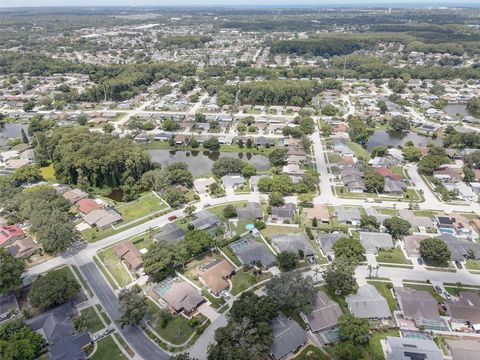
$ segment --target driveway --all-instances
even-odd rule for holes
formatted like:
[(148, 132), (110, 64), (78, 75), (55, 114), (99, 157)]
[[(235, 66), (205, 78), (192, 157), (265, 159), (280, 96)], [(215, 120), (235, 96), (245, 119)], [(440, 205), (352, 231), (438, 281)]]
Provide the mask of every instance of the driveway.
[(220, 317), (220, 314), (215, 311), (208, 303), (203, 303), (198, 307), (198, 311), (209, 319), (212, 323)]
[[(114, 322), (120, 317), (118, 298), (110, 287), (97, 267), (92, 261), (80, 267), (80, 269), (92, 290), (93, 290), (109, 316)], [(146, 360), (153, 359), (166, 360), (170, 359), (170, 355), (165, 352), (155, 345), (139, 327), (132, 327), (118, 328), (129, 345), (132, 347), (136, 354)]]
[[(227, 325), (227, 321), (226, 316), (222, 314), (218, 319), (211, 324), (197, 340), (194, 345), (190, 348), (188, 350), (189, 353), (193, 358), (201, 360), (207, 360), (208, 349), (209, 345), (213, 343), (214, 339), (215, 330), (219, 328)], [(147, 359), (154, 359), (153, 357)]]

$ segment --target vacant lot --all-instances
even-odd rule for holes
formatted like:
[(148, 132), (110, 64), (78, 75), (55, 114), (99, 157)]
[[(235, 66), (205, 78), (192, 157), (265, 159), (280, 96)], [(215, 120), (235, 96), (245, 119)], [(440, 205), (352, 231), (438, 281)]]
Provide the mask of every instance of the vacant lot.
[(137, 219), (150, 214), (167, 208), (167, 205), (162, 201), (153, 193), (147, 193), (137, 200), (127, 203), (123, 204), (119, 204), (115, 207), (121, 214), (123, 218), (123, 222), (126, 223)]

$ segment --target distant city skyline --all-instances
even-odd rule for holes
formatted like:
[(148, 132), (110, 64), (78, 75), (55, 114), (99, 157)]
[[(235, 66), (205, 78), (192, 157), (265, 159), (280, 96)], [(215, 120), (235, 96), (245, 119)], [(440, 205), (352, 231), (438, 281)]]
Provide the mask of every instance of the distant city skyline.
[(96, 6), (136, 6), (140, 7), (144, 6), (173, 7), (238, 7), (309, 7), (350, 6), (413, 7), (426, 7), (447, 6), (452, 7), (471, 6), (480, 7), (480, 2), (472, 0), (424, 0), (420, 1), (410, 0), (307, 0), (296, 1), (290, 0), (263, 0), (260, 4), (258, 0), (235, 0), (227, 2), (223, 0), (188, 0), (175, 2), (164, 0), (80, 0), (72, 4), (71, 0), (0, 0), (0, 7), (48, 7), (63, 6), (67, 7)]

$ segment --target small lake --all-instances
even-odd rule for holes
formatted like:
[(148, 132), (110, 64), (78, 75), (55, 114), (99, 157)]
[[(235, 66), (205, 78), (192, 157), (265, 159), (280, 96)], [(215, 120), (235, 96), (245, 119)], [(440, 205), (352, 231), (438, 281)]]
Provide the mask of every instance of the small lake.
[(248, 153), (220, 152), (176, 150), (154, 149), (148, 151), (153, 161), (160, 164), (163, 167), (174, 162), (185, 162), (194, 176), (199, 176), (208, 175), (211, 171), (214, 162), (221, 157), (225, 157), (238, 158), (255, 166), (260, 171), (268, 170), (271, 166), (271, 165), (267, 156)]
[(21, 137), (21, 130), (24, 129), (27, 133), (28, 125), (21, 124), (15, 123), (6, 123), (0, 122), (0, 144), (1, 146), (6, 145), (9, 139), (12, 139)]
[(448, 114), (453, 117), (457, 116), (456, 115), (456, 114), (460, 114), (464, 116), (471, 116), (467, 109), (466, 104), (448, 104), (443, 110)]
[(375, 130), (370, 136), (367, 143), (367, 148), (370, 149), (376, 146), (388, 146), (393, 147), (404, 146), (405, 142), (412, 141), (415, 146), (425, 147), (430, 141), (438, 145), (442, 145), (442, 140), (439, 138), (433, 139), (429, 137), (412, 132), (408, 132), (404, 133), (403, 132), (380, 130)]

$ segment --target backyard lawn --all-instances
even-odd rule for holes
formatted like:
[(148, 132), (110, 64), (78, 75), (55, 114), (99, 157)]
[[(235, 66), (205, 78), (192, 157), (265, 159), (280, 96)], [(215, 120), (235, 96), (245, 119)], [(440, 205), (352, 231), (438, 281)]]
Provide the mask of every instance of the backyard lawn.
[(356, 154), (357, 158), (360, 158), (366, 161), (370, 160), (370, 154), (366, 149), (362, 147), (362, 145), (349, 141), (347, 144), (350, 149)]
[(405, 258), (404, 254), (401, 249), (397, 248), (393, 248), (391, 249), (381, 249), (378, 251), (377, 258), (377, 262), (382, 263), (407, 264), (411, 264), (411, 261)]
[(127, 360), (127, 357), (123, 355), (121, 351), (113, 340), (111, 335), (97, 342), (97, 349), (93, 356), (88, 359), (95, 360)]
[(256, 283), (258, 281), (257, 280), (256, 276), (249, 272), (242, 271), (238, 271), (231, 279), (232, 284), (231, 295), (235, 295), (245, 290)]
[(132, 282), (132, 279), (129, 273), (121, 262), (114, 253), (114, 247), (112, 246), (102, 251), (97, 254), (100, 259), (116, 281), (122, 287), (126, 286)]
[(371, 360), (383, 360), (385, 357), (381, 346), (380, 339), (384, 339), (388, 336), (394, 336), (399, 337), (399, 332), (395, 330), (390, 330), (388, 331), (376, 332), (372, 334), (368, 342), (365, 346), (365, 348)]
[(396, 310), (397, 310), (397, 305), (391, 290), (387, 286), (388, 284), (392, 285), (392, 283), (388, 282), (389, 283), (384, 282), (372, 281), (367, 281), (367, 284), (368, 283), (376, 287), (376, 288), (382, 296), (386, 299), (390, 309), (392, 312)]
[(153, 193), (146, 193), (140, 198), (134, 201), (124, 204), (119, 204), (115, 207), (121, 214), (123, 218), (123, 222), (126, 223), (137, 219), (150, 214), (167, 208), (167, 205), (162, 201)]
[(305, 230), (301, 227), (293, 227), (279, 226), (275, 226), (267, 225), (266, 228), (261, 230), (261, 234), (265, 237), (271, 237), (272, 235), (284, 233), (293, 233), (302, 232)]
[(173, 315), (170, 321), (162, 329), (161, 322), (161, 309), (154, 303), (150, 300), (148, 300), (149, 316), (148, 324), (165, 340), (173, 344), (182, 344), (187, 341), (194, 331), (194, 328), (191, 327), (187, 319), (181, 315)]
[(95, 333), (104, 328), (104, 326), (101, 320), (97, 314), (93, 306), (91, 306), (81, 311), (80, 315), (84, 320), (87, 330), (91, 333)]

